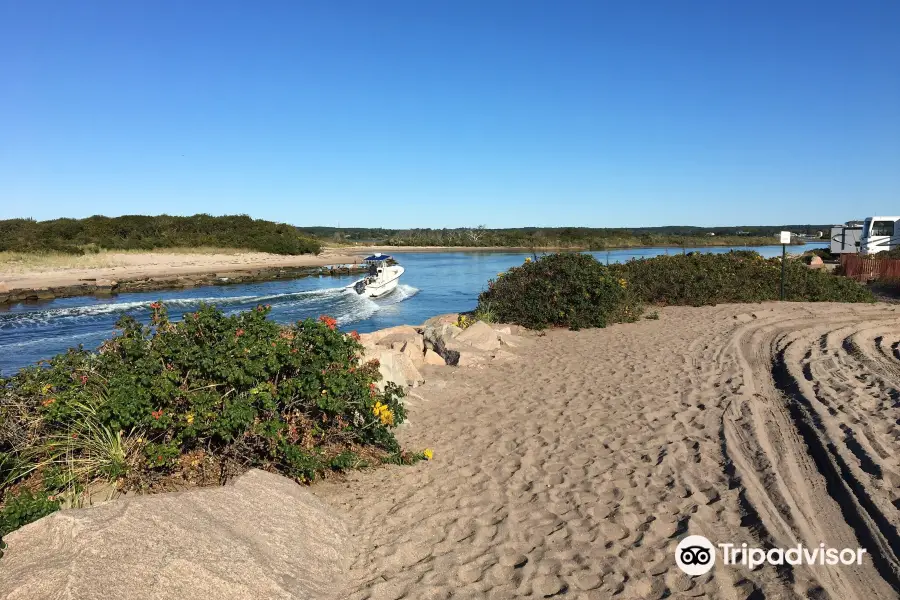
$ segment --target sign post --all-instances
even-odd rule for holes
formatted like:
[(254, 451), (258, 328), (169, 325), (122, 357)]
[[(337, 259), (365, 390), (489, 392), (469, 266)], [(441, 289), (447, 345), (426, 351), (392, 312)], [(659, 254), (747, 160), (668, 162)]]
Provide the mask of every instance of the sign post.
[(786, 247), (791, 241), (791, 235), (789, 231), (780, 231), (780, 242), (783, 247), (781, 270), (781, 275), (780, 298), (783, 302), (785, 299), (785, 289)]

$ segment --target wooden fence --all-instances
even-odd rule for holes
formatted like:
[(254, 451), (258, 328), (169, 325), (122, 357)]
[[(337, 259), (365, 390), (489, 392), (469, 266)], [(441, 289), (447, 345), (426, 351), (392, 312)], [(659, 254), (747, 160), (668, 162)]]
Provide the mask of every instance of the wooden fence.
[(867, 281), (879, 279), (900, 279), (900, 259), (880, 259), (853, 254), (843, 254), (841, 257), (841, 264), (844, 274), (848, 277), (861, 281)]

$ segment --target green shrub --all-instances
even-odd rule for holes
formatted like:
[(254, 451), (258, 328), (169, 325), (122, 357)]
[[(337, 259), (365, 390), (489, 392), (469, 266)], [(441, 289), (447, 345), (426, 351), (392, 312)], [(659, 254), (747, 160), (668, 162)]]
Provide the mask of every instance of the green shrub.
[(834, 256), (831, 252), (829, 248), (817, 248), (815, 249), (809, 250), (803, 253), (804, 257), (818, 256), (824, 260), (830, 260), (834, 258)]
[(5, 499), (3, 506), (0, 510), (0, 539), (9, 533), (25, 525), (54, 512), (59, 509), (59, 501), (51, 500), (46, 492), (36, 493), (26, 490)]
[(496, 321), (516, 324), (535, 329), (541, 329), (551, 326), (563, 326), (575, 329), (590, 327), (603, 327), (610, 323), (633, 321), (639, 316), (640, 310), (628, 288), (627, 282), (611, 275), (609, 270), (590, 255), (578, 253), (546, 255), (500, 274), (489, 282), (488, 289), (479, 295), (476, 314), (490, 312)]
[(28, 416), (19, 419), (39, 428), (37, 442), (23, 448), (11, 435), (0, 436), (0, 452), (12, 453), (37, 465), (38, 472), (55, 468), (71, 475), (57, 480), (56, 487), (82, 485), (93, 479), (122, 480), (136, 487), (185, 470), (186, 457), (202, 456), (220, 466), (223, 472), (255, 466), (307, 481), (328, 470), (367, 464), (357, 454), (376, 458), (401, 452), (392, 429), (404, 421), (403, 391), (392, 383), (378, 391), (378, 363), (360, 364), (361, 347), (355, 335), (338, 332), (335, 320), (327, 317), (283, 327), (268, 319), (268, 306), (228, 316), (208, 305), (172, 323), (162, 305), (154, 302), (151, 324), (147, 327), (126, 316), (118, 322), (120, 334), (106, 342), (94, 353), (75, 348), (0, 382), (0, 406), (30, 407)]
[[(727, 303), (757, 302), (780, 299), (781, 259), (765, 259), (753, 251), (737, 251), (723, 254), (697, 253), (689, 255), (660, 256), (609, 266), (612, 273), (627, 280), (630, 288), (642, 302), (664, 305), (684, 305), (699, 306)], [(837, 276), (822, 270), (810, 269), (800, 261), (789, 259), (786, 263), (786, 299), (792, 301), (872, 302), (874, 298), (866, 288), (849, 279)]]

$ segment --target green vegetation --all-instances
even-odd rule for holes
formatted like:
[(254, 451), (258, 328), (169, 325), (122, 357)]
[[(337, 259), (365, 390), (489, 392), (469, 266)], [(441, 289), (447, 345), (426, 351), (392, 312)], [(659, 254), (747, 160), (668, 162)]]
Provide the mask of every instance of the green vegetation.
[(268, 319), (268, 306), (229, 316), (208, 305), (176, 322), (169, 321), (164, 305), (154, 302), (150, 326), (124, 316), (117, 325), (121, 332), (92, 353), (75, 348), (0, 382), (0, 533), (7, 532), (56, 508), (60, 501), (75, 505), (94, 482), (111, 482), (119, 489), (142, 490), (165, 489), (171, 482), (211, 484), (254, 466), (279, 473), (307, 482), (326, 473), (386, 462), (408, 464), (429, 455), (402, 452), (392, 430), (405, 419), (402, 390), (391, 383), (379, 392), (377, 361), (361, 364), (358, 335), (338, 332), (335, 319), (324, 317), (283, 327)]
[(634, 247), (757, 246), (778, 243), (774, 236), (783, 229), (815, 237), (820, 232), (830, 231), (829, 226), (819, 225), (784, 225), (780, 226), (754, 226), (711, 228), (683, 226), (635, 228), (595, 228), (579, 227), (539, 228), (533, 227), (498, 229), (489, 229), (482, 226), (470, 228), (438, 229), (425, 228), (401, 230), (370, 228), (351, 228), (305, 227), (300, 230), (319, 239), (335, 242), (406, 246), (516, 247), (525, 248), (560, 248), (594, 250)]
[(498, 321), (517, 324), (536, 329), (543, 329), (550, 326), (563, 326), (575, 329), (590, 327), (603, 327), (610, 323), (635, 321), (641, 312), (625, 281), (612, 275), (609, 270), (590, 255), (578, 253), (545, 255), (535, 261), (527, 260), (521, 267), (514, 267), (489, 281), (487, 290), (480, 294), (476, 315), (489, 311)]
[[(702, 306), (723, 303), (759, 302), (779, 299), (781, 275), (781, 258), (764, 259), (754, 251), (734, 251), (725, 254), (696, 253), (689, 255), (661, 256), (647, 259), (633, 260), (623, 264), (609, 265), (612, 273), (627, 280), (630, 287), (642, 301), (649, 304)], [(786, 300), (794, 301), (872, 302), (873, 298), (869, 291), (852, 280), (817, 269), (809, 269), (801, 260), (787, 260), (786, 265)]]
[(217, 217), (203, 214), (188, 217), (132, 215), (112, 218), (99, 216), (82, 219), (59, 219), (40, 222), (28, 219), (0, 220), (0, 252), (60, 252), (72, 254), (88, 254), (102, 250), (148, 250), (170, 248), (199, 248), (204, 247), (245, 249), (282, 254), (319, 253), (322, 243), (373, 244), (379, 245), (548, 248), (599, 250), (615, 248), (662, 246), (672, 247), (743, 246), (769, 245), (775, 243), (774, 234), (783, 229), (812, 236), (829, 228), (822, 225), (747, 226), (710, 228), (684, 226), (631, 228), (590, 228), (582, 227), (489, 229), (483, 226), (445, 229), (420, 228), (411, 229), (304, 227), (253, 219), (246, 215)]
[[(725, 254), (697, 253), (641, 259), (605, 267), (589, 255), (578, 253), (550, 254), (510, 270), (489, 281), (487, 290), (480, 294), (477, 312), (489, 309), (497, 320), (539, 329), (551, 326), (563, 326), (572, 328), (601, 327), (611, 323), (635, 321), (640, 315), (642, 305), (685, 305), (698, 306), (732, 303), (757, 302), (780, 299), (781, 259), (765, 259), (754, 251), (733, 251)], [(801, 260), (788, 260), (786, 264), (786, 300), (794, 301), (873, 302), (874, 298), (869, 290), (853, 281), (818, 269), (810, 269)], [(659, 319), (655, 311), (646, 315), (647, 319)]]
[(226, 248), (239, 248), (279, 254), (295, 254), (318, 253), (321, 248), (320, 243), (293, 226), (261, 220), (255, 220), (245, 215), (216, 217), (203, 214), (187, 217), (167, 216), (125, 216), (112, 218), (99, 216), (82, 219), (59, 219), (40, 222), (28, 219), (0, 220), (0, 251), (23, 252), (60, 252), (72, 254), (85, 254), (101, 250), (147, 250), (182, 247), (189, 248), (208, 246)]

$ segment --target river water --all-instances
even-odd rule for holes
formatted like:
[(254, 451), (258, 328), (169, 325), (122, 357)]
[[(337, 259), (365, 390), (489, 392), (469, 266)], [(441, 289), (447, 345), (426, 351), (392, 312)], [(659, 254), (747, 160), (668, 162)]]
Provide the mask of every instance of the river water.
[[(114, 324), (121, 315), (128, 314), (142, 320), (148, 319), (150, 302), (161, 300), (166, 304), (173, 319), (195, 310), (202, 302), (215, 304), (227, 312), (246, 310), (261, 304), (272, 304), (271, 318), (284, 323), (325, 314), (336, 317), (341, 327), (366, 332), (401, 324), (418, 324), (436, 314), (472, 310), (488, 279), (512, 266), (521, 264), (528, 254), (521, 252), (480, 252), (461, 252), (398, 253), (396, 257), (406, 270), (397, 289), (386, 298), (374, 300), (361, 298), (343, 290), (359, 276), (320, 277), (227, 286), (211, 286), (180, 290), (121, 294), (106, 298), (85, 297), (65, 298), (37, 304), (20, 304), (0, 311), (0, 374), (10, 376), (19, 368), (80, 345), (91, 350), (114, 333)], [(634, 258), (681, 253), (681, 248), (640, 248), (591, 253), (602, 262), (621, 262)], [(781, 255), (781, 245), (753, 248), (766, 257)], [(685, 251), (726, 252), (732, 248), (689, 248)], [(807, 245), (802, 249), (809, 249), (820, 245)]]

